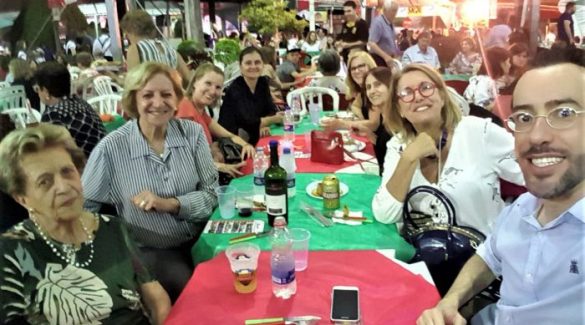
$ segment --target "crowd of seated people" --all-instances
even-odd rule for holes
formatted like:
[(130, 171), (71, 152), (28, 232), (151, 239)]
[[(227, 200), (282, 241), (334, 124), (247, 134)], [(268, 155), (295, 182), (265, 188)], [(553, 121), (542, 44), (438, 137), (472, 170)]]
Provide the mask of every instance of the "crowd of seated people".
[[(26, 254), (38, 274), (89, 276), (105, 288), (98, 300), (106, 307), (100, 315), (76, 315), (83, 324), (105, 319), (119, 323), (162, 322), (195, 270), (191, 250), (218, 203), (216, 191), (223, 174), (240, 178), (260, 139), (270, 135), (271, 126), (282, 124), (283, 114), (278, 107), (284, 105), (286, 92), (308, 86), (334, 89), (348, 103), (340, 108), (353, 113), (354, 120), (335, 118), (321, 121), (325, 131), (349, 130), (367, 137), (372, 142), (381, 177), (377, 193), (369, 199), (376, 222), (402, 225), (404, 200), (409, 191), (418, 185), (430, 185), (447, 194), (455, 204), (459, 222), (488, 236), (488, 241), (470, 261), (491, 279), (498, 274), (509, 274), (498, 250), (499, 239), (489, 234), (507, 232), (497, 218), (507, 204), (500, 192), (501, 180), (527, 187), (533, 196), (519, 203), (532, 209), (532, 200), (554, 200), (555, 196), (537, 188), (550, 185), (536, 169), (564, 159), (579, 163), (578, 148), (548, 147), (547, 140), (525, 128), (572, 129), (583, 108), (579, 98), (550, 106), (557, 98), (528, 98), (528, 89), (543, 87), (524, 76), (538, 78), (551, 72), (545, 68), (533, 69), (532, 53), (525, 43), (508, 44), (500, 34), (507, 29), (502, 25), (492, 31), (493, 44), (484, 44), (485, 39), (458, 32), (454, 57), (446, 67), (440, 52), (431, 46), (435, 32), (404, 30), (395, 40), (400, 53), (393, 53), (393, 60), (402, 62), (403, 67), (378, 67), (362, 41), (336, 40), (324, 30), (305, 33), (280, 33), (263, 42), (250, 34), (241, 35), (242, 47), (237, 60), (240, 76), (228, 82), (222, 69), (210, 62), (191, 70), (169, 44), (157, 36), (154, 23), (146, 12), (139, 10), (128, 12), (120, 25), (130, 41), (127, 56), (127, 74), (114, 76), (123, 87), (121, 104), (126, 123), (109, 133), (96, 110), (80, 95), (82, 87), (103, 73), (91, 67), (102, 56), (83, 51), (71, 58), (30, 64), (24, 49), (9, 64), (12, 85), (23, 85), (33, 109), (45, 105), (40, 124), (16, 130), (9, 120), (0, 120), (0, 184), (2, 207), (0, 211), (0, 255)], [(5, 276), (12, 266), (0, 259), (0, 305), (10, 305), (9, 309), (0, 309), (0, 318), (16, 322), (33, 317), (51, 323), (60, 316), (40, 305), (34, 287), (44, 278), (25, 276), (7, 282)], [(468, 267), (454, 264), (448, 275), (431, 270), (437, 289), (446, 299), (420, 319), (456, 316), (454, 293), (464, 290), (469, 295), (469, 282), (454, 279), (458, 272), (469, 273)], [(461, 94), (470, 104), (472, 116), (464, 116), (453, 98), (444, 79), (454, 75), (469, 84)], [(218, 143), (226, 138), (241, 147), (241, 163), (226, 163)], [(514, 94), (514, 115), (497, 120), (499, 97)], [(415, 208), (436, 215), (436, 222), (444, 222), (445, 214), (427, 201), (412, 202)], [(582, 187), (580, 168), (568, 166), (567, 177)], [(303, 51), (320, 56), (311, 63), (302, 61)], [(120, 276), (113, 277), (101, 266), (113, 264)], [(577, 84), (581, 79), (556, 66)], [(518, 301), (507, 297), (502, 306), (516, 305)], [(583, 59), (583, 52), (575, 49), (572, 56)], [(567, 68), (582, 72), (576, 63)], [(71, 70), (80, 77), (73, 81)]]

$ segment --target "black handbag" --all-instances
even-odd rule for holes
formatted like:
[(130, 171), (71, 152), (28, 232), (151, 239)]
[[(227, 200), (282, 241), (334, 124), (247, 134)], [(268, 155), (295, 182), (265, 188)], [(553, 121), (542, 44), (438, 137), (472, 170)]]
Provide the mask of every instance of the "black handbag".
[[(457, 225), (455, 209), (452, 203), (444, 193), (432, 186), (420, 186), (411, 190), (406, 196), (404, 201), (403, 214), (404, 224), (403, 235), (407, 241), (413, 245), (417, 252), (411, 262), (424, 261), (429, 269), (439, 293), (444, 296), (454, 281), (459, 272), (467, 260), (474, 254), (476, 249), (485, 239), (485, 235), (473, 228)], [(428, 213), (410, 210), (409, 201), (416, 195), (430, 195), (447, 210), (448, 223), (435, 223)]]
[[(218, 145), (221, 152), (223, 156), (225, 164), (236, 164), (242, 161), (241, 157), (242, 147), (234, 142), (231, 138), (225, 137), (218, 139)], [(219, 185), (228, 185), (231, 181), (234, 178), (227, 173), (219, 172)]]

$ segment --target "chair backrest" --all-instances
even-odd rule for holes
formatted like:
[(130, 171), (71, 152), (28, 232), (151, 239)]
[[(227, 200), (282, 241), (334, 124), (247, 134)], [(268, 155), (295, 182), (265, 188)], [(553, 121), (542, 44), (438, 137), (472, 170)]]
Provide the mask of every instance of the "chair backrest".
[(286, 100), (288, 105), (292, 107), (292, 101), (294, 96), (298, 95), (301, 99), (302, 114), (306, 114), (308, 110), (306, 106), (306, 102), (309, 101), (313, 102), (314, 97), (318, 97), (318, 105), (323, 109), (323, 95), (329, 95), (333, 100), (333, 109), (336, 113), (339, 109), (339, 94), (335, 90), (323, 87), (305, 87), (293, 90), (286, 95)]
[(10, 86), (11, 84), (8, 82), (4, 81), (0, 81), (0, 89), (3, 89)]
[(465, 91), (469, 84), (469, 81), (463, 80), (446, 80), (445, 82), (447, 86), (451, 87), (455, 90), (461, 95), (463, 95)]
[(103, 95), (91, 98), (86, 101), (100, 114), (122, 115), (121, 110), (118, 109), (119, 103), (121, 102), (122, 96), (117, 94), (110, 94), (106, 95)]
[(0, 89), (0, 111), (11, 108), (19, 108), (26, 107), (27, 100), (25, 91), (24, 86), (20, 85), (15, 86), (11, 86)]
[(41, 116), (40, 112), (30, 108), (24, 108), (20, 107), (18, 108), (11, 108), (2, 110), (1, 114), (7, 114), (10, 118), (17, 128), (26, 128), (28, 124), (37, 123), (41, 123)]
[(112, 80), (110, 77), (106, 76), (98, 76), (94, 78), (92, 82), (95, 93), (99, 96), (103, 95), (114, 94), (114, 92), (112, 88)]

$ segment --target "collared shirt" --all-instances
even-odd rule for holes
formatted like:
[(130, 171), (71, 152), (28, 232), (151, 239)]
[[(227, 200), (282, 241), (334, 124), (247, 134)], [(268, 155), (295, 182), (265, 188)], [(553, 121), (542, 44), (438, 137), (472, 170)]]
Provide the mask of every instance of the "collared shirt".
[(418, 44), (416, 44), (407, 49), (404, 53), (402, 57), (402, 63), (405, 65), (412, 63), (425, 63), (436, 69), (440, 69), (440, 63), (438, 55), (436, 51), (433, 47), (429, 46), (428, 47), (426, 52), (422, 52)]
[(41, 117), (41, 121), (57, 125), (61, 125), (68, 129), (77, 144), (85, 153), (87, 158), (97, 144), (106, 134), (105, 128), (99, 116), (89, 103), (73, 94), (72, 96), (63, 97), (56, 105), (47, 106)]
[(146, 39), (138, 41), (137, 45), (139, 53), (140, 63), (152, 61), (162, 63), (176, 69), (178, 66), (178, 62), (177, 52), (167, 43), (159, 39)]
[[(115, 205), (119, 215), (125, 219), (139, 245), (150, 247), (165, 248), (176, 247), (194, 237), (208, 219), (217, 204), (215, 190), (218, 185), (218, 174), (213, 162), (208, 144), (201, 126), (193, 121), (172, 119), (168, 124), (164, 150), (162, 157), (155, 153), (150, 147), (141, 132), (136, 120), (131, 121), (107, 136), (96, 146), (89, 159), (82, 176), (85, 201), (84, 207), (91, 211), (98, 211), (102, 203)], [(153, 211), (144, 211), (133, 204), (130, 199), (146, 189), (163, 198), (175, 198), (181, 203), (178, 215)]]
[(395, 56), (400, 52), (396, 43), (396, 37), (394, 27), (387, 19), (382, 13), (372, 20), (369, 32), (369, 42), (374, 42), (387, 54)]
[[(478, 249), (477, 253), (485, 262), (494, 274), (502, 276), (501, 297), (495, 308), (495, 324), (585, 324), (585, 198), (582, 198), (556, 219), (543, 226), (536, 219), (540, 204), (538, 198), (529, 193), (525, 193), (501, 213), (495, 227), (494, 231)], [(478, 315), (480, 321), (483, 315)]]

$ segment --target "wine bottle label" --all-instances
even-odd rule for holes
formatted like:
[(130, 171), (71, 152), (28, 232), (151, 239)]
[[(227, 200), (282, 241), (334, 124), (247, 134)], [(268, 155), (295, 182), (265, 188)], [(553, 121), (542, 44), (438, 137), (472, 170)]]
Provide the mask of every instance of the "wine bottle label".
[(286, 194), (280, 195), (272, 195), (266, 194), (265, 196), (267, 213), (274, 216), (284, 216), (286, 213)]

